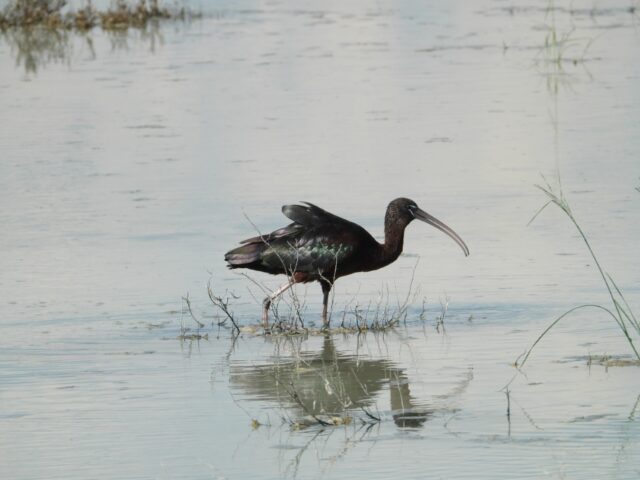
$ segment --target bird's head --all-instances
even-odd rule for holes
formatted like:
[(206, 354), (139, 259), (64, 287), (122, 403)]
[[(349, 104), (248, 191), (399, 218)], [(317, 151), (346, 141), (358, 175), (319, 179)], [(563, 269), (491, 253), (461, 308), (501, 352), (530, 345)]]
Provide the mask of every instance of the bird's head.
[(440, 230), (452, 238), (463, 250), (465, 256), (469, 256), (469, 250), (464, 242), (455, 231), (439, 220), (419, 208), (415, 201), (407, 198), (397, 198), (390, 203), (387, 209), (387, 213), (385, 221), (386, 224), (396, 224), (404, 228), (415, 219), (417, 219), (429, 224)]

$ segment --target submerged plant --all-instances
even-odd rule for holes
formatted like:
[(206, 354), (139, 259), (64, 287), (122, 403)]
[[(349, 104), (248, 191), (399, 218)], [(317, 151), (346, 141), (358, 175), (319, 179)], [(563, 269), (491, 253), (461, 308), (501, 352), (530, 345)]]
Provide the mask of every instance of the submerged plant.
[(574, 225), (593, 259), (611, 300), (612, 308), (608, 308), (597, 304), (586, 304), (577, 306), (567, 311), (551, 323), (540, 335), (528, 350), (520, 364), (516, 360), (516, 366), (522, 367), (529, 357), (533, 349), (552, 328), (561, 320), (573, 312), (583, 308), (596, 308), (605, 312), (615, 321), (627, 340), (636, 357), (640, 360), (640, 354), (633, 340), (640, 340), (640, 324), (626, 300), (622, 291), (617, 285), (611, 276), (604, 269), (600, 263), (585, 233), (574, 216), (569, 204), (563, 194), (561, 188), (557, 194), (545, 179), (546, 186), (535, 185), (550, 199), (536, 213), (529, 223), (533, 222), (538, 215), (549, 205), (554, 204), (563, 211)]

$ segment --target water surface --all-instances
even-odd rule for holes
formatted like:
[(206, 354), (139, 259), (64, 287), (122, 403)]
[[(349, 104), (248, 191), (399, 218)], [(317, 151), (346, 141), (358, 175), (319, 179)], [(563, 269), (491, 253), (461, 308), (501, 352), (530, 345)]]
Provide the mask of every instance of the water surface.
[[(626, 2), (601, 5), (535, 2), (514, 5), (490, 0), (481, 2), (381, 3), (212, 3), (205, 19), (113, 35), (96, 30), (87, 34), (11, 31), (0, 35), (0, 142), (1, 300), (0, 475), (4, 478), (353, 478), (354, 473), (371, 478), (637, 478), (640, 471), (638, 367), (606, 367), (589, 362), (589, 355), (629, 356), (630, 350), (610, 320), (586, 309), (544, 340), (510, 386), (509, 402), (502, 388), (517, 373), (511, 365), (552, 319), (574, 305), (609, 301), (592, 261), (568, 219), (552, 208), (527, 225), (546, 199), (533, 185), (547, 179), (557, 189), (559, 183), (600, 258), (634, 305), (639, 305), (640, 259), (633, 249), (639, 236), (640, 79), (638, 18)], [(207, 339), (179, 341), (181, 321), (194, 325), (182, 311), (181, 297), (188, 292), (195, 313), (208, 324), (219, 314), (206, 297), (208, 280), (216, 292), (233, 291), (233, 310), (243, 326), (258, 323), (262, 290), (224, 267), (223, 253), (245, 237), (284, 225), (279, 206), (304, 199), (361, 224), (380, 239), (384, 207), (398, 195), (413, 198), (425, 210), (451, 225), (469, 245), (472, 255), (466, 259), (452, 240), (423, 224), (409, 227), (403, 257), (385, 269), (339, 280), (335, 290), (334, 323), (346, 309), (405, 299), (413, 269), (416, 294), (405, 325), (384, 334), (267, 338), (245, 333), (234, 341), (229, 329), (207, 327)], [(320, 287), (299, 287), (306, 324), (319, 323)], [(348, 425), (322, 427), (309, 416), (350, 418)], [(449, 301), (444, 332), (434, 327), (444, 302)], [(559, 50), (548, 46), (552, 33), (568, 42)], [(256, 274), (270, 289), (282, 280)]]

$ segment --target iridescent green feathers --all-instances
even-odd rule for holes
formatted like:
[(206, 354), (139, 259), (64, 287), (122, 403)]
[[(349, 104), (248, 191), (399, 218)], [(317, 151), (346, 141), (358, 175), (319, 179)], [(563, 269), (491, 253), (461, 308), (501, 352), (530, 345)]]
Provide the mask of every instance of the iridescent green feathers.
[(325, 278), (335, 278), (352, 272), (363, 249), (374, 248), (378, 245), (366, 230), (354, 223), (341, 218), (307, 202), (303, 205), (286, 205), (282, 207), (283, 214), (294, 222), (266, 235), (254, 237), (243, 241), (241, 246), (228, 252), (225, 256), (229, 268), (248, 268), (274, 274), (288, 274), (299, 273), (305, 275), (305, 282)]

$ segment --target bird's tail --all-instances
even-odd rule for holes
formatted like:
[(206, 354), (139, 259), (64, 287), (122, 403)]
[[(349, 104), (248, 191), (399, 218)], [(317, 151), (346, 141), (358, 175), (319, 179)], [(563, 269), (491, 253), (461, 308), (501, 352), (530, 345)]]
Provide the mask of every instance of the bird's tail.
[(228, 264), (228, 268), (232, 269), (237, 268), (245, 268), (251, 266), (260, 261), (262, 253), (267, 245), (263, 242), (256, 242), (254, 243), (249, 243), (236, 248), (226, 253), (225, 258)]

